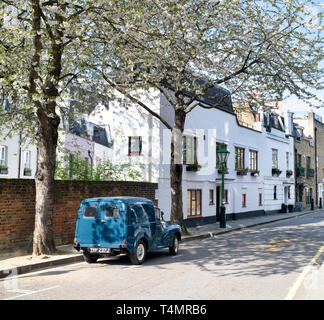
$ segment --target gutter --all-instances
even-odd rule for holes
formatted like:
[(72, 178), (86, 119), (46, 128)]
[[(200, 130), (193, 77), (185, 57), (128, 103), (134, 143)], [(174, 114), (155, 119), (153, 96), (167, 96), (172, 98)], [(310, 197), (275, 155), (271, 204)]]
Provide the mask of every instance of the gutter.
[(22, 136), (20, 132), (19, 137), (19, 156), (18, 171), (18, 179), (20, 179), (21, 167), (21, 136)]
[(318, 179), (317, 171), (318, 167), (317, 154), (317, 128), (315, 127), (314, 141), (315, 147), (315, 189), (316, 197), (315, 195), (316, 202), (315, 202), (317, 206), (319, 206), (318, 199), (318, 182), (317, 177)]

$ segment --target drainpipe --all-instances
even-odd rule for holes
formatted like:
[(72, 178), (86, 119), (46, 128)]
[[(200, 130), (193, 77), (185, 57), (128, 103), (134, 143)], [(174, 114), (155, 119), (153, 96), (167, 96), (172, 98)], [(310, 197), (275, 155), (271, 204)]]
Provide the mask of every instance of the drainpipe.
[(88, 153), (88, 154), (91, 160), (91, 169), (90, 174), (92, 178), (93, 164), (93, 157), (91, 155), (91, 151), (89, 148)]
[(19, 137), (19, 156), (18, 171), (18, 179), (20, 179), (21, 165), (21, 140), (22, 136), (20, 132)]
[(315, 126), (315, 133), (314, 137), (315, 136), (314, 140), (315, 146), (315, 182), (316, 198), (316, 204), (318, 207), (318, 190), (317, 173), (318, 162), (317, 159), (317, 129)]

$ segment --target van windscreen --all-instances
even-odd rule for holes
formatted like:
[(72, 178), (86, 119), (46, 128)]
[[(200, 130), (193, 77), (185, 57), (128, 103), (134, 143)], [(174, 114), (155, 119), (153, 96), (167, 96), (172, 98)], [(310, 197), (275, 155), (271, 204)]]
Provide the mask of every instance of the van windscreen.
[(84, 213), (84, 217), (96, 217), (97, 215), (97, 207), (93, 206), (87, 206), (86, 208), (85, 206)]

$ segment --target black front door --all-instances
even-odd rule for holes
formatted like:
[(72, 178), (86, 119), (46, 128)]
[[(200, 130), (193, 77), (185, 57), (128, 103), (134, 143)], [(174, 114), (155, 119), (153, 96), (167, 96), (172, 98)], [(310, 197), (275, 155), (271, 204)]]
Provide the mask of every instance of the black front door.
[(218, 186), (216, 188), (216, 221), (219, 221), (220, 219), (220, 198), (221, 188), (222, 187)]

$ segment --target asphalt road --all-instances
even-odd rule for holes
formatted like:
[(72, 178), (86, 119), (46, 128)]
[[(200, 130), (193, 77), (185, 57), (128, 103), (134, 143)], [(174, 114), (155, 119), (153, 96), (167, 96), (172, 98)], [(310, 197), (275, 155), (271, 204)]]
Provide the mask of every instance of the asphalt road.
[(140, 266), (133, 266), (125, 255), (99, 260), (96, 264), (77, 263), (27, 274), (0, 281), (0, 299), (43, 299), (47, 300), (54, 299), (62, 300), (77, 299), (136, 299), (170, 300), (177, 299), (267, 299), (324, 299), (324, 211), (278, 222), (220, 235), (213, 238), (182, 243), (178, 256), (169, 256), (167, 251), (149, 254), (145, 263)]

